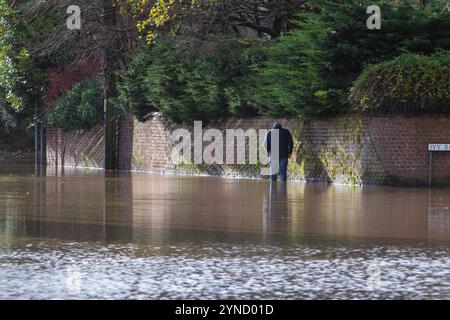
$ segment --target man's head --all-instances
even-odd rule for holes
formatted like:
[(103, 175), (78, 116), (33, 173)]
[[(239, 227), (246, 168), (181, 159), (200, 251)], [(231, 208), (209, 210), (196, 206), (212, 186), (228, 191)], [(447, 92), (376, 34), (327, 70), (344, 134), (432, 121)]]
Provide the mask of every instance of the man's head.
[(278, 130), (282, 129), (282, 127), (280, 123), (276, 123), (273, 125), (273, 129), (277, 129)]

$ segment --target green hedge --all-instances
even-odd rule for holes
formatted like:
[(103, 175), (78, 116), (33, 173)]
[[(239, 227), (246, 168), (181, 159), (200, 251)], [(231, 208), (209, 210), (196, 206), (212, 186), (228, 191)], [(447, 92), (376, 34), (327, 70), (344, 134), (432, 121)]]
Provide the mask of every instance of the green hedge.
[(152, 47), (142, 45), (129, 65), (127, 70), (118, 74), (118, 81), (117, 86), (119, 95), (116, 100), (117, 106), (132, 113), (142, 121), (146, 120), (152, 111), (160, 111), (168, 118), (176, 122), (185, 122), (190, 123), (194, 120), (209, 120), (231, 115), (237, 115), (256, 114), (252, 97), (256, 84), (256, 77), (263, 61), (267, 43), (258, 39), (249, 39), (230, 36), (212, 36), (192, 35), (190, 36), (161, 36)]
[(413, 2), (384, 0), (376, 1), (383, 13), (381, 30), (367, 30), (367, 6), (375, 4), (372, 0), (318, 0), (310, 3), (314, 10), (300, 14), (298, 28), (274, 41), (219, 35), (192, 35), (159, 36), (151, 48), (145, 45), (141, 46), (126, 70), (119, 74), (117, 106), (145, 121), (153, 111), (159, 111), (173, 121), (190, 123), (194, 120), (210, 120), (231, 115), (242, 116), (256, 114), (276, 116), (298, 116), (308, 119), (331, 116), (350, 111), (348, 97), (352, 85), (368, 65), (389, 61), (405, 53), (432, 55), (439, 51), (450, 50), (450, 21), (448, 13), (434, 7), (435, 1), (428, 1), (426, 9)]
[(366, 112), (401, 113), (450, 113), (450, 50), (430, 56), (424, 56), (412, 54), (405, 54), (393, 60), (368, 67), (356, 81), (350, 93), (350, 102), (355, 110)]
[(49, 125), (63, 129), (67, 131), (78, 129), (88, 129), (92, 128), (103, 121), (103, 91), (101, 85), (97, 79), (89, 78), (80, 82), (74, 86), (57, 100), (57, 101), (47, 115), (47, 122)]
[[(268, 113), (275, 116), (282, 116), (290, 114), (297, 115), (307, 118), (325, 117), (347, 112), (349, 108), (347, 98), (351, 86), (367, 65), (390, 60), (404, 53), (433, 54), (438, 50), (450, 50), (450, 20), (447, 12), (435, 12), (429, 8), (424, 9), (410, 1), (336, 0), (319, 0), (310, 3), (318, 11), (301, 14), (299, 28), (284, 36), (270, 48), (268, 62), (261, 75), (260, 88), (255, 98), (262, 113)], [(381, 30), (368, 30), (366, 23), (367, 16), (366, 9), (371, 4), (379, 4), (382, 12), (382, 23)]]

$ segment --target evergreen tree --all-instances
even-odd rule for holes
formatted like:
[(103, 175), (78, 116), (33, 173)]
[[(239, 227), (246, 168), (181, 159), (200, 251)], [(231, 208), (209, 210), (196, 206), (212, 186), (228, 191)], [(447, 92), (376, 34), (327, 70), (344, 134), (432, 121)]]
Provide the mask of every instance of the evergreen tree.
[(320, 12), (303, 14), (298, 29), (284, 36), (270, 51), (270, 57), (261, 80), (261, 89), (256, 96), (260, 110), (268, 114), (277, 115), (295, 114), (309, 118), (324, 115), (331, 115), (347, 110), (347, 95), (353, 82), (367, 65), (391, 59), (406, 52), (432, 54), (437, 51), (450, 49), (450, 20), (447, 13), (441, 10), (438, 12), (406, 2), (396, 3), (388, 1), (378, 2), (382, 13), (382, 30), (368, 30), (366, 23), (368, 16), (366, 9), (374, 1), (358, 0), (325, 0), (314, 2)]

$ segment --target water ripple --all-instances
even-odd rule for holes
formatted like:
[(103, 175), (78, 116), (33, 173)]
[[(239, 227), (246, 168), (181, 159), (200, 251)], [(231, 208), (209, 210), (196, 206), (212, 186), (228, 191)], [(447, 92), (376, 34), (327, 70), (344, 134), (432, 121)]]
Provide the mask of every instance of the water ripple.
[[(78, 244), (59, 243), (47, 244), (38, 243), (18, 248), (0, 248), (0, 298), (51, 299), (251, 299), (450, 299), (450, 249), (444, 247), (431, 249), (425, 246), (407, 247), (387, 245), (331, 246), (292, 245), (288, 246), (243, 244), (239, 245), (204, 243), (187, 243), (177, 246), (126, 245)], [(371, 276), (367, 268), (374, 264), (380, 268), (379, 282), (376, 289), (370, 292), (368, 285)]]

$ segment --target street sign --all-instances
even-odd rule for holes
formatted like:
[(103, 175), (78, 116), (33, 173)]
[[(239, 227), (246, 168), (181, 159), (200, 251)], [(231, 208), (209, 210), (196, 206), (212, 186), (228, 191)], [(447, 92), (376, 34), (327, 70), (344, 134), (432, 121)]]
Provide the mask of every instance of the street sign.
[(433, 185), (432, 184), (432, 172), (433, 156), (433, 152), (450, 152), (450, 144), (429, 144), (428, 148), (429, 154), (429, 186)]
[(444, 151), (450, 152), (450, 144), (429, 144), (429, 151), (432, 152), (446, 152)]

